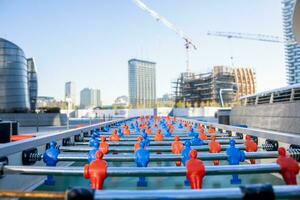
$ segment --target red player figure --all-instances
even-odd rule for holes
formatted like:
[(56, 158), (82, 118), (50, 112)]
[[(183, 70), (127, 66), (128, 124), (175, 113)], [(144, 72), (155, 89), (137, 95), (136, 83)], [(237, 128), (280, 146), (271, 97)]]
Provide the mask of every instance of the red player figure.
[[(182, 150), (183, 150), (184, 146), (180, 141), (179, 136), (175, 136), (174, 138), (174, 142), (172, 144), (172, 153), (175, 154), (181, 154)], [(176, 166), (180, 166), (181, 164), (181, 162), (180, 161), (176, 161)]]
[(91, 184), (91, 188), (95, 190), (101, 190), (103, 187), (103, 183), (105, 179), (107, 176), (107, 165), (106, 161), (102, 160), (103, 156), (103, 154), (101, 151), (97, 151), (96, 154), (96, 160), (92, 161), (91, 163), (84, 166), (84, 178), (89, 179)]
[[(250, 135), (246, 135), (246, 141), (244, 143), (245, 147), (245, 151), (248, 152), (256, 152), (258, 149), (257, 145), (253, 140), (252, 142), (251, 137)], [(256, 163), (255, 159), (250, 159), (251, 164), (255, 164)]]
[(194, 149), (190, 151), (190, 161), (189, 159), (186, 163), (186, 168), (187, 172), (186, 175), (188, 180), (190, 184), (191, 189), (201, 189), (202, 187), (202, 182), (203, 178), (205, 175), (205, 168), (201, 160), (197, 159), (197, 151)]
[(299, 172), (299, 166), (297, 161), (290, 157), (286, 156), (286, 152), (285, 148), (281, 147), (278, 150), (279, 157), (278, 157), (277, 161), (276, 161), (279, 166), (280, 164), (281, 169), (280, 172), (284, 180), (287, 185), (297, 185), (297, 182), (296, 177)]
[[(221, 147), (220, 143), (216, 141), (216, 137), (214, 136), (211, 137), (211, 142), (209, 144), (209, 152), (212, 153), (220, 153), (221, 149)], [(219, 160), (215, 160), (213, 161), (214, 165), (219, 165)]]
[(102, 154), (107, 154), (109, 150), (109, 146), (107, 142), (106, 143), (106, 139), (103, 135), (101, 138), (101, 141), (99, 145), (99, 149), (104, 153)]

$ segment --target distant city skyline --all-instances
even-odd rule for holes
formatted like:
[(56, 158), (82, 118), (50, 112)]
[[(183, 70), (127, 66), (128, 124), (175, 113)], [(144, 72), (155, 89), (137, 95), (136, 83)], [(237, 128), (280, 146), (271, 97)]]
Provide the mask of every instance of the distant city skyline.
[[(101, 88), (103, 104), (111, 104), (119, 95), (128, 95), (127, 60), (133, 57), (140, 59), (152, 60), (157, 63), (157, 97), (171, 92), (171, 81), (177, 78), (178, 74), (185, 71), (185, 52), (182, 39), (149, 16), (134, 5), (131, 0), (119, 1), (114, 0), (106, 1), (92, 0), (88, 2), (67, 0), (63, 1), (53, 0), (38, 2), (32, 0), (16, 2), (1, 0), (0, 5), (0, 24), (1, 28), (0, 37), (7, 39), (22, 47), (27, 56), (34, 56), (39, 77), (39, 95), (64, 99), (64, 83), (69, 80), (76, 82), (78, 89), (87, 87)], [(283, 44), (266, 43), (255, 41), (239, 40), (210, 37), (206, 35), (206, 31), (228, 31), (283, 36), (282, 17), (282, 5), (281, 0), (258, 0), (248, 1), (228, 0), (224, 1), (214, 0), (190, 0), (186, 1), (172, 0), (161, 1), (157, 0), (143, 0), (146, 4), (167, 18), (175, 25), (189, 34), (199, 48), (191, 53), (191, 71), (198, 73), (208, 71), (213, 65), (230, 65), (230, 56), (234, 57), (235, 66), (251, 66), (256, 70), (258, 92), (286, 85), (286, 76)], [(272, 77), (268, 74), (272, 70)]]

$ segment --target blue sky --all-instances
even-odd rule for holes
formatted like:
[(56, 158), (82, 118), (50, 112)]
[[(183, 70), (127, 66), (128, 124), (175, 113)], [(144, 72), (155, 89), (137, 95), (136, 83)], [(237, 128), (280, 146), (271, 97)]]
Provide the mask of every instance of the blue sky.
[[(52, 96), (63, 99), (65, 82), (71, 80), (76, 82), (78, 93), (83, 87), (101, 88), (103, 102), (108, 105), (118, 96), (128, 93), (127, 60), (136, 57), (157, 62), (157, 96), (171, 92), (171, 83), (185, 68), (185, 52), (183, 40), (141, 10), (130, 0), (46, 0), (40, 1), (30, 0), (22, 1), (0, 0), (0, 36), (17, 44), (24, 50), (27, 57), (34, 57), (37, 65), (39, 82), (39, 95)], [(214, 65), (230, 65), (230, 55), (234, 56), (234, 65), (254, 68), (257, 75), (257, 86), (259, 91), (287, 85), (284, 61), (284, 50), (282, 44), (270, 43), (247, 40), (232, 40), (207, 36), (206, 32), (210, 30), (252, 33), (259, 33), (282, 36), (281, 7), (280, 0), (144, 0), (144, 3), (164, 16), (176, 26), (189, 34), (199, 48), (191, 54), (191, 70), (197, 72), (206, 72)]]

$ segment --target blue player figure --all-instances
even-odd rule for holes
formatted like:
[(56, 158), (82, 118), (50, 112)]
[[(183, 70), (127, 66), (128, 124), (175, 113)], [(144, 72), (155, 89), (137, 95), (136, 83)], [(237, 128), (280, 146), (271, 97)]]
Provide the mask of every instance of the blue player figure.
[(179, 123), (178, 128), (180, 129), (184, 128), (183, 127), (182, 123)]
[[(181, 153), (182, 159), (181, 157), (181, 161), (185, 167), (186, 162), (191, 159), (190, 158), (189, 154), (192, 149), (191, 148), (191, 142), (187, 140), (184, 145), (185, 146)], [(186, 179), (184, 182), (185, 186), (189, 186), (189, 181)]]
[(191, 128), (189, 132), (189, 136), (191, 137), (195, 136), (195, 133), (193, 128)]
[(103, 132), (109, 132), (110, 128), (107, 126), (106, 126), (103, 128)]
[(135, 127), (135, 132), (138, 133), (140, 132), (139, 127), (137, 124)]
[[(245, 159), (245, 153), (239, 149), (235, 147), (235, 142), (234, 140), (230, 140), (229, 143), (230, 147), (228, 149), (227, 147), (226, 154), (228, 155), (228, 159), (227, 159), (230, 165), (239, 165), (239, 162), (243, 162)], [(239, 179), (238, 174), (234, 174), (232, 175), (231, 184), (239, 184), (241, 183), (241, 179)]]
[(130, 129), (135, 129), (135, 127), (133, 123), (130, 124)]
[(166, 137), (171, 137), (172, 136), (168, 128), (166, 128), (166, 133), (163, 135)]
[(197, 136), (199, 135), (195, 133), (193, 138), (191, 140), (191, 145), (194, 146), (199, 146), (203, 145), (203, 140), (202, 140)]
[(99, 141), (98, 137), (97, 137), (93, 135), (92, 135), (89, 141), (89, 146), (93, 147), (94, 146), (99, 146)]
[(96, 153), (99, 149), (99, 143), (97, 144), (98, 143), (93, 143), (92, 147), (91, 145), (92, 148), (93, 149), (88, 152), (88, 162), (90, 163), (96, 159)]
[[(50, 145), (49, 149), (47, 149), (43, 155), (43, 160), (47, 167), (48, 166), (55, 167), (58, 161), (58, 156), (60, 152), (56, 145), (58, 144), (54, 141), (52, 141), (51, 143), (50, 141)], [(54, 179), (53, 175), (48, 175), (46, 180), (44, 182), (45, 185), (54, 185), (55, 182)]]
[[(143, 141), (139, 143), (139, 148), (135, 153), (135, 160), (137, 167), (147, 167), (150, 158), (150, 154), (149, 150), (146, 150), (145, 147), (146, 146), (144, 142)], [(146, 187), (147, 185), (147, 183), (145, 177), (139, 177), (139, 181), (137, 182), (137, 186), (142, 187)]]
[(148, 139), (148, 135), (143, 131), (141, 134), (141, 135), (143, 139), (142, 142), (146, 145), (144, 146), (149, 146), (150, 144), (150, 140)]
[(123, 132), (121, 128), (118, 128), (118, 135), (119, 137), (123, 137)]
[(191, 142), (187, 140), (184, 145), (185, 146), (181, 153), (182, 158), (181, 161), (185, 167), (186, 160), (187, 161), (190, 159), (189, 154), (191, 150)]

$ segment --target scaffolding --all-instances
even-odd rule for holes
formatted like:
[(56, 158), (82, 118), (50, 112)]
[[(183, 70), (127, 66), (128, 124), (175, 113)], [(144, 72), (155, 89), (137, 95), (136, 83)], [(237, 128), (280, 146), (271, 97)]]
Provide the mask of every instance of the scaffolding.
[(202, 106), (218, 106), (220, 103), (220, 98), (219, 93), (220, 89), (234, 89), (231, 91), (224, 93), (223, 97), (225, 104), (227, 104), (236, 101), (236, 83), (235, 72), (233, 68), (226, 67), (222, 66), (214, 66), (212, 71), (207, 73), (197, 74), (189, 72), (181, 73), (180, 77), (176, 81), (172, 82), (174, 89), (175, 103), (182, 102), (185, 106), (189, 105), (193, 107)]

